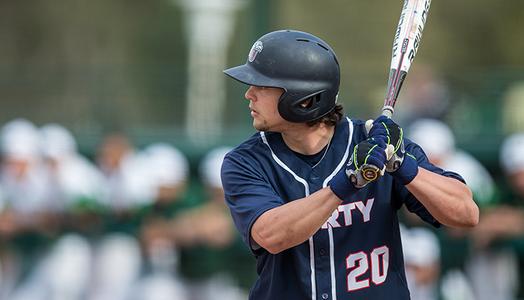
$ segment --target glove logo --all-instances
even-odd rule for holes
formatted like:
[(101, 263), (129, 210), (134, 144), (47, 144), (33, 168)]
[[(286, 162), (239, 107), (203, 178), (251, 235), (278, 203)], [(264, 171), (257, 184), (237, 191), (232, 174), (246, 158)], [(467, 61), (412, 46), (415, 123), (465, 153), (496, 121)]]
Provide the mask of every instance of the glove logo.
[(260, 41), (256, 41), (253, 45), (250, 51), (248, 56), (248, 60), (249, 62), (253, 62), (256, 58), (256, 57), (263, 49), (263, 43)]
[(365, 179), (365, 180), (369, 181), (373, 181), (377, 179), (379, 175), (379, 174), (376, 169), (372, 168), (366, 168), (362, 169), (362, 175)]

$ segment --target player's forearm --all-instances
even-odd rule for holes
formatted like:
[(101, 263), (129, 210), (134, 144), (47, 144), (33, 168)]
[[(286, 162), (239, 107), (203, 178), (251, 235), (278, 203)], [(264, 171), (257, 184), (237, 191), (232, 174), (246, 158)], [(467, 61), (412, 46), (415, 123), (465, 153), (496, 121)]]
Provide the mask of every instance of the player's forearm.
[(252, 238), (262, 247), (271, 253), (275, 254), (304, 242), (320, 228), (337, 208), (341, 201), (329, 188), (325, 188), (314, 193), (307, 197), (293, 201), (279, 207), (270, 210), (261, 215), (254, 224), (251, 231)]
[(455, 179), (439, 175), (419, 167), (419, 172), (413, 181), (406, 186), (409, 191), (418, 199), (439, 222), (445, 225), (455, 227), (468, 227), (475, 226), (479, 220), (479, 210), (472, 198), (472, 192), (465, 184)]

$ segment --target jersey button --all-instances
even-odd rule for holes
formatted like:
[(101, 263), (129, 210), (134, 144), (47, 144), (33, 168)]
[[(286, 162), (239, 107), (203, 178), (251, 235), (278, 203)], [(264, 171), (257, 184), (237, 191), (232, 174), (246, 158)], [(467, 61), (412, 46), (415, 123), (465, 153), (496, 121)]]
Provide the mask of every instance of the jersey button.
[(324, 299), (325, 300), (329, 298), (329, 295), (327, 293), (323, 293), (321, 296), (323, 300)]
[(319, 249), (319, 253), (321, 257), (322, 256), (326, 255), (326, 250), (324, 248), (320, 248), (322, 249)]

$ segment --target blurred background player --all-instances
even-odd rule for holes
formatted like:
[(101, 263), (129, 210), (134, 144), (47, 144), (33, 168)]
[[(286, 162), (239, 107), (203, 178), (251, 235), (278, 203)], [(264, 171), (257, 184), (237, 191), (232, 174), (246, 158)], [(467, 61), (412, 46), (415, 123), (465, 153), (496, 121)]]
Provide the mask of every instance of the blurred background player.
[(142, 172), (143, 176), (149, 180), (149, 185), (151, 201), (140, 210), (140, 226), (137, 233), (140, 237), (144, 256), (144, 267), (142, 277), (135, 293), (140, 295), (138, 299), (187, 299), (188, 295), (178, 271), (179, 265), (179, 249), (176, 241), (172, 236), (173, 227), (171, 223), (172, 219), (177, 217), (180, 210), (184, 205), (184, 200), (189, 179), (189, 163), (181, 151), (168, 143), (155, 143), (149, 145), (142, 150), (139, 155), (145, 168)]
[[(468, 231), (447, 228), (439, 235), (443, 247), (442, 262), (443, 276), (447, 276), (447, 271), (452, 271), (457, 277), (461, 269), (474, 294), (475, 299), (513, 299), (509, 297), (514, 293), (517, 278), (516, 274), (517, 268), (515, 253), (506, 249), (495, 249), (488, 247), (476, 245), (471, 245)], [(470, 154), (456, 147), (454, 134), (447, 124), (433, 119), (418, 119), (408, 129), (408, 136), (423, 147), (430, 160), (439, 167), (460, 173), (471, 188), (474, 195), (474, 199), (481, 209), (481, 219), (480, 224), (484, 222), (490, 209), (497, 204), (498, 200), (497, 190), (492, 176), (482, 164)], [(479, 229), (473, 229), (474, 232)]]
[[(101, 174), (94, 165), (78, 153), (76, 141), (70, 131), (58, 124), (46, 124), (39, 129), (41, 151), (45, 172), (43, 177), (46, 181), (45, 201), (54, 212), (54, 220), (60, 224), (60, 235), (38, 263), (33, 264), (31, 273), (26, 280), (11, 297), (17, 299), (79, 299), (86, 296), (91, 268), (91, 247), (83, 232), (71, 234), (66, 234), (71, 230), (85, 228), (83, 222), (88, 220), (80, 217), (81, 209), (87, 203), (100, 201), (104, 193), (105, 183)], [(71, 214), (78, 218), (67, 218)], [(82, 223), (82, 227), (77, 225)]]
[(437, 237), (434, 232), (427, 228), (420, 227), (416, 228), (407, 228), (402, 225), (401, 230), (402, 246), (406, 268), (406, 277), (410, 293), (411, 300), (435, 300), (439, 299), (440, 257), (440, 245)]
[(0, 131), (2, 162), (0, 173), (0, 182), (3, 190), (4, 198), (3, 210), (0, 214), (0, 231), (3, 247), (0, 251), (3, 273), (0, 293), (6, 297), (12, 290), (17, 282), (24, 279), (30, 271), (30, 267), (38, 261), (44, 250), (50, 243), (57, 225), (52, 216), (55, 212), (52, 208), (57, 206), (52, 203), (48, 203), (46, 197), (48, 186), (46, 180), (44, 164), (41, 158), (41, 141), (38, 129), (33, 123), (24, 119), (15, 119), (5, 124)]
[(46, 165), (47, 176), (49, 188), (47, 198), (52, 201), (58, 202), (60, 209), (69, 211), (90, 203), (100, 201), (104, 196), (106, 192), (105, 182), (102, 174), (96, 166), (86, 158), (78, 153), (77, 143), (70, 131), (64, 127), (58, 124), (46, 124), (40, 128), (42, 143), (42, 152)]
[[(524, 166), (523, 152), (524, 146), (524, 133), (515, 133), (504, 140), (500, 150), (500, 164), (505, 176), (505, 189), (506, 193), (502, 194), (500, 204), (484, 211), (479, 226), (472, 231), (473, 246), (480, 252), (487, 253), (481, 260), (474, 261), (470, 267), (473, 278), (478, 278), (476, 286), (478, 299), (490, 299), (489, 297), (495, 296), (499, 299), (520, 299), (524, 294), (522, 289), (524, 276), (521, 271), (524, 264)], [(504, 253), (512, 258), (511, 260), (503, 260), (491, 253)], [(492, 265), (495, 268), (479, 268), (477, 264)], [(486, 281), (481, 282), (482, 278)]]
[(203, 185), (200, 204), (179, 214), (173, 221), (174, 237), (181, 250), (181, 271), (187, 281), (187, 285), (189, 290), (190, 300), (233, 300), (247, 299), (246, 290), (254, 279), (255, 274), (254, 269), (250, 267), (253, 259), (250, 253), (245, 247), (235, 229), (224, 201), (224, 195), (220, 175), (220, 170), (225, 154), (232, 149), (228, 147), (217, 147), (209, 151), (202, 159), (199, 164), (199, 177)]
[(142, 173), (146, 168), (137, 151), (128, 138), (124, 133), (116, 132), (106, 135), (98, 146), (96, 158), (95, 159), (98, 166), (104, 175), (108, 185), (108, 190), (105, 198), (106, 202), (106, 206), (110, 207), (113, 213), (125, 219), (128, 212), (135, 207), (148, 203), (151, 199), (151, 189), (148, 178)]
[[(38, 129), (34, 124), (24, 119), (16, 119), (4, 125), (1, 132), (2, 162), (1, 178), (4, 191), (8, 206), (15, 212), (22, 215), (42, 212), (48, 207), (45, 201), (46, 190), (47, 186), (45, 180), (45, 170), (41, 156), (41, 140)], [(31, 218), (21, 218), (21, 222), (30, 222), (35, 221), (39, 218)]]
[(103, 231), (95, 242), (93, 273), (94, 282), (89, 299), (97, 300), (112, 299), (124, 299), (129, 296), (129, 290), (138, 279), (143, 262), (139, 242), (135, 236), (139, 229), (139, 210), (152, 202), (151, 189), (148, 176), (144, 176), (146, 167), (136, 148), (124, 133), (116, 132), (105, 135), (98, 147), (95, 161), (104, 175), (108, 186), (107, 193), (103, 199), (105, 207), (103, 225)]
[[(157, 193), (158, 180), (166, 180), (158, 176), (156, 172), (165, 172), (166, 168), (172, 168), (172, 164), (159, 165), (151, 154), (136, 149), (126, 135), (121, 133), (111, 133), (104, 138), (98, 149), (96, 160), (108, 184), (108, 191), (104, 201), (105, 208), (103, 226), (103, 234), (95, 241), (93, 271), (93, 281), (88, 299), (96, 300), (127, 299), (132, 295), (136, 296), (138, 292), (135, 288), (140, 281), (145, 262), (141, 245), (138, 238), (144, 218), (144, 211), (155, 204)], [(149, 254), (149, 248), (145, 247), (145, 253)], [(183, 171), (181, 176), (185, 177)]]
[(414, 121), (406, 130), (407, 136), (422, 147), (431, 162), (436, 165), (444, 169), (453, 171), (461, 174), (474, 194), (475, 201), (481, 206), (488, 206), (494, 199), (496, 189), (494, 181), (491, 175), (487, 170), (477, 159), (467, 152), (456, 147), (455, 137), (454, 134), (448, 125), (442, 121), (426, 118), (422, 118)]

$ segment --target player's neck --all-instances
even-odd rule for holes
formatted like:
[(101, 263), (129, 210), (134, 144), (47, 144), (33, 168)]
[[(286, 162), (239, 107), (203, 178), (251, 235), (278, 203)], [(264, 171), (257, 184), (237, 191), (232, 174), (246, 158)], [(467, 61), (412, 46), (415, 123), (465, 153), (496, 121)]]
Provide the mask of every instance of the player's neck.
[(282, 137), (287, 146), (292, 150), (298, 153), (306, 155), (312, 155), (319, 152), (327, 145), (328, 145), (335, 131), (335, 126), (328, 126), (322, 123), (312, 127), (305, 125), (299, 128), (295, 128), (292, 130), (281, 132)]

